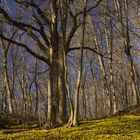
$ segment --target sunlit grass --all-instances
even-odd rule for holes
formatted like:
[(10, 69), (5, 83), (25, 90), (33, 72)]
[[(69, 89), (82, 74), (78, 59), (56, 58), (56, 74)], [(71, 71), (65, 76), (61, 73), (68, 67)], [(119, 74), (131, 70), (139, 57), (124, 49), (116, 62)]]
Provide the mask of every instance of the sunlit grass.
[(14, 127), (8, 130), (9, 129), (4, 130), (0, 130), (0, 139), (7, 140), (17, 140), (15, 139), (24, 140), (72, 140), (140, 140), (140, 116), (129, 115), (125, 115), (123, 116), (109, 117), (104, 119), (98, 120), (82, 121), (79, 127), (66, 128), (65, 126), (61, 127), (50, 130), (39, 130), (35, 128), (33, 127), (35, 126), (29, 127), (30, 128), (23, 126), (25, 127), (20, 126), (16, 128), (17, 127)]

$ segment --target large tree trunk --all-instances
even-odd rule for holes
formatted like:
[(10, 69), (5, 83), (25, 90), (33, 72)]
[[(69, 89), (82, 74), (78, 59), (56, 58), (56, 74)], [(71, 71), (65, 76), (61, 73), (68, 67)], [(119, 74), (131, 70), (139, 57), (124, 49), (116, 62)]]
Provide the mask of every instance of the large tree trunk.
[(58, 52), (58, 48), (52, 49), (51, 47), (50, 52), (50, 64), (51, 62), (49, 73), (48, 91), (48, 110), (47, 125), (49, 125), (49, 127), (55, 127), (57, 125), (62, 125), (65, 121), (66, 123), (66, 93), (64, 72), (63, 53), (61, 49)]
[(65, 65), (64, 58), (65, 53), (64, 50), (63, 45), (60, 45), (59, 48), (59, 57), (58, 55), (59, 59), (58, 58), (59, 62), (58, 60), (59, 74), (58, 83), (59, 99), (59, 109), (58, 118), (57, 120), (59, 124), (61, 124), (67, 121), (66, 108), (66, 91), (67, 93), (65, 82), (66, 82), (65, 79), (65, 70), (64, 63)]
[[(65, 80), (64, 57), (65, 35), (63, 34), (62, 38), (60, 36), (58, 33), (57, 29), (58, 23), (58, 19), (57, 21), (58, 16), (57, 1), (53, 0), (52, 0), (50, 4), (51, 18), (51, 23), (52, 21), (51, 28), (51, 37), (50, 42), (51, 40), (50, 49), (50, 66), (49, 77), (50, 79), (48, 87), (48, 112), (47, 123), (49, 123), (49, 127), (53, 127), (56, 125), (62, 125), (66, 120), (66, 95)], [(63, 39), (63, 41), (61, 40), (62, 39)]]
[(50, 66), (49, 75), (48, 90), (48, 111), (47, 122), (48, 122), (50, 127), (53, 127), (57, 122), (58, 106), (59, 101), (58, 103), (59, 96), (58, 93), (58, 74), (59, 70), (58, 65), (58, 51), (55, 49), (50, 48), (50, 64), (51, 62)]

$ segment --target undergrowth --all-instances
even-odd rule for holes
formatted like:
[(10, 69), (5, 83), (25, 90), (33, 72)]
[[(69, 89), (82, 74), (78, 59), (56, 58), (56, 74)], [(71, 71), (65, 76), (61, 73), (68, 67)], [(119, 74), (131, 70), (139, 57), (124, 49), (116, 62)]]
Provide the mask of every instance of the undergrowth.
[(15, 126), (8, 129), (1, 129), (0, 132), (0, 139), (7, 140), (55, 140), (140, 140), (140, 116), (128, 115), (122, 115), (124, 116), (119, 116), (109, 117), (104, 119), (96, 120), (82, 121), (79, 127), (66, 128), (65, 126), (48, 130), (40, 130), (38, 129), (34, 126)]

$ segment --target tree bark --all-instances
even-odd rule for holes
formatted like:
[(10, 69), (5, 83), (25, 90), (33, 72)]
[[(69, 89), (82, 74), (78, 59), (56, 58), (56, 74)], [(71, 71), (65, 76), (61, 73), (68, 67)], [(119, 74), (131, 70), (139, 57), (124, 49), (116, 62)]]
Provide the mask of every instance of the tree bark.
[(63, 52), (62, 48), (58, 50), (57, 48), (54, 49), (50, 48), (50, 67), (49, 74), (48, 91), (48, 114), (47, 123), (49, 123), (51, 127), (54, 127), (56, 125), (61, 125), (66, 122), (67, 117), (66, 116), (66, 92), (65, 79), (64, 75), (65, 71), (64, 70), (64, 65)]
[(13, 112), (12, 101), (11, 89), (8, 77), (7, 61), (7, 57), (8, 49), (6, 49), (5, 51), (4, 49), (3, 63), (3, 67), (4, 79), (4, 83), (6, 88), (7, 94), (8, 105), (9, 113), (12, 113)]

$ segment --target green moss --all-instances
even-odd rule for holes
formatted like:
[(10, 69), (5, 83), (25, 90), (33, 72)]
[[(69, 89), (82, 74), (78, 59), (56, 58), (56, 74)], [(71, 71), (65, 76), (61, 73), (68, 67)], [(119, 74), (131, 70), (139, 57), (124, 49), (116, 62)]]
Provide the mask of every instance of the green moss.
[(98, 120), (82, 121), (79, 127), (75, 127), (71, 128), (61, 127), (49, 130), (39, 130), (34, 127), (36, 126), (29, 126), (31, 127), (23, 126), (13, 127), (10, 129), (4, 130), (0, 130), (0, 139), (7, 140), (13, 140), (17, 139), (22, 140), (132, 140), (132, 139), (136, 140), (140, 140), (140, 116), (128, 115), (123, 115), (125, 116), (109, 117), (104, 119)]

